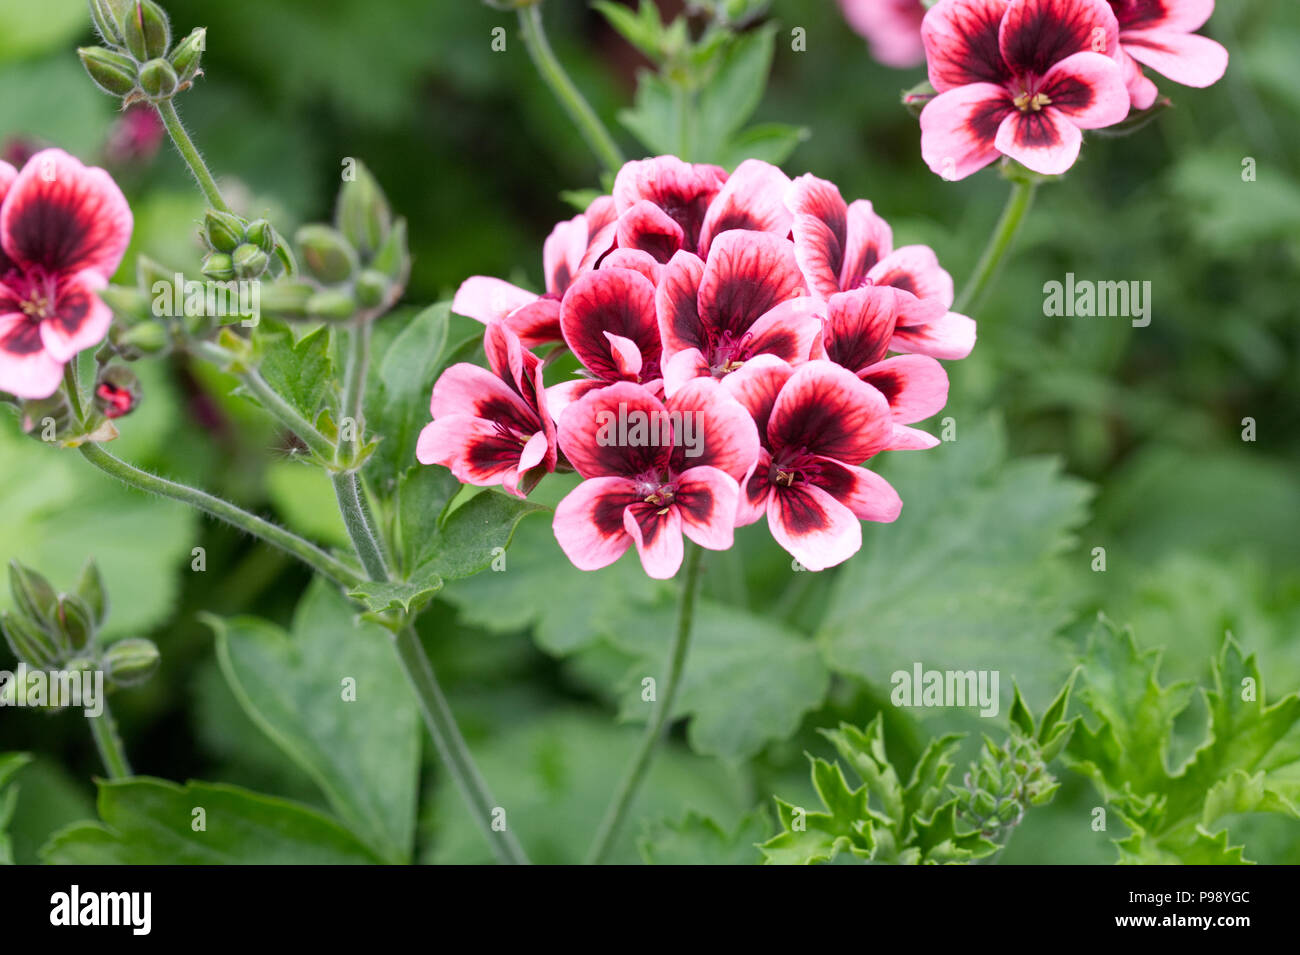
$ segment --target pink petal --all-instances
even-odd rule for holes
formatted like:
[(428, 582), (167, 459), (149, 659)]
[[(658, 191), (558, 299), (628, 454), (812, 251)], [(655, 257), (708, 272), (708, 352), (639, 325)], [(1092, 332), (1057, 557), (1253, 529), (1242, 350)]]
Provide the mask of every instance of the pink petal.
[(120, 189), (104, 169), (88, 167), (60, 149), (46, 149), (32, 156), (10, 185), (0, 212), (0, 241), (9, 259), (24, 269), (42, 268), (47, 275), (72, 274), (91, 269), (107, 281), (118, 268), (134, 229), (132, 213)]
[(681, 519), (683, 533), (690, 539), (706, 549), (725, 550), (732, 546), (740, 495), (739, 485), (734, 478), (722, 471), (711, 467), (694, 467), (679, 475), (673, 504)]
[(795, 179), (786, 192), (785, 203), (793, 214), (792, 227), (797, 262), (811, 290), (823, 298), (828, 298), (840, 290), (840, 277), (844, 262), (848, 228), (848, 209), (837, 187), (828, 181), (806, 174)]
[(811, 361), (797, 368), (776, 399), (767, 426), (770, 447), (774, 449), (805, 449), (809, 452), (858, 465), (883, 449), (892, 431), (888, 402), (879, 391), (859, 379), (853, 372), (827, 361)]
[(601, 263), (602, 268), (627, 268), (638, 272), (654, 285), (658, 286), (664, 267), (652, 255), (639, 249), (627, 248), (618, 248), (610, 252)]
[(683, 558), (682, 517), (677, 507), (670, 505), (666, 507), (641, 502), (629, 506), (623, 513), (624, 530), (636, 545), (643, 568), (648, 576), (655, 579), (670, 579), (677, 573)]
[(744, 485), (744, 489), (739, 498), (736, 520), (736, 527), (752, 525), (766, 514), (768, 499), (773, 490), (771, 479), (772, 458), (769, 452), (763, 448), (750, 479)]
[(794, 374), (794, 367), (772, 355), (759, 355), (735, 372), (723, 378), (723, 385), (749, 413), (755, 422), (761, 440), (766, 443), (770, 415), (781, 390)]
[(696, 378), (711, 376), (711, 370), (707, 361), (698, 348), (689, 348), (674, 354), (664, 365), (664, 386), (666, 395), (671, 398), (690, 381)]
[(547, 387), (545, 392), (547, 408), (552, 419), (558, 422), (569, 405), (591, 392), (608, 386), (608, 383), (588, 378), (577, 378), (553, 384)]
[(882, 393), (890, 406), (891, 415), (896, 423), (909, 424), (927, 419), (940, 411), (946, 405), (949, 391), (949, 380), (944, 368), (933, 358), (921, 355), (900, 355), (880, 362), (859, 372), (859, 377)]
[(1115, 14), (1107, 0), (1011, 0), (999, 31), (999, 45), (1007, 65), (1018, 75), (1043, 76), (1057, 63), (1076, 53), (1093, 52), (1116, 58), (1119, 51), (1119, 29)]
[(1121, 50), (1120, 63), (1124, 74), (1126, 86), (1130, 95), (1132, 108), (1139, 111), (1148, 109), (1153, 105), (1158, 95), (1158, 88), (1144, 73), (1140, 64), (1125, 50)]
[(516, 309), (500, 320), (518, 337), (524, 347), (530, 348), (562, 341), (560, 322), (561, 307), (559, 299), (548, 296), (537, 299), (531, 303)]
[(853, 291), (837, 294), (830, 299), (823, 336), (824, 357), (856, 373), (880, 361), (887, 353), (896, 322), (898, 297), (889, 289), (871, 285)]
[(743, 335), (757, 319), (781, 302), (798, 296), (804, 292), (804, 281), (795, 258), (793, 242), (769, 233), (734, 230), (721, 234), (714, 242), (701, 280), (698, 299), (700, 315), (705, 325), (716, 333), (730, 332), (734, 338)]
[(854, 289), (862, 285), (870, 269), (879, 261), (891, 253), (893, 246), (892, 229), (884, 219), (875, 213), (871, 202), (866, 200), (856, 200), (848, 205), (846, 248), (839, 288), (846, 291)]
[(708, 209), (727, 179), (726, 171), (716, 166), (686, 163), (674, 156), (660, 156), (655, 158), (625, 163), (616, 176), (613, 196), (619, 215), (624, 215), (637, 201), (646, 200), (668, 213), (681, 228), (685, 236), (685, 247), (692, 250), (697, 249), (701, 227)]
[(861, 526), (855, 515), (823, 489), (811, 484), (801, 483), (790, 487), (775, 486), (768, 499), (767, 510), (769, 527), (775, 540), (807, 569), (817, 571), (842, 563), (860, 550), (862, 537)]
[(709, 208), (701, 231), (699, 244), (700, 254), (706, 258), (713, 239), (725, 231), (736, 229), (771, 233), (783, 238), (790, 234), (793, 217), (783, 202), (791, 180), (777, 167), (757, 159), (747, 159), (736, 168)]
[(920, 118), (922, 157), (932, 171), (950, 181), (964, 179), (998, 159), (999, 153), (995, 141), (999, 126), (1006, 117), (1015, 111), (1011, 95), (1004, 87), (987, 83), (974, 83), (944, 92), (925, 105)]
[(996, 144), (999, 150), (1033, 171), (1046, 175), (1059, 175), (1067, 171), (1078, 158), (1082, 141), (1082, 132), (1066, 115), (1049, 106), (1036, 112), (1016, 112), (1006, 117), (997, 133)]
[(815, 479), (815, 484), (849, 509), (858, 519), (887, 523), (895, 521), (901, 512), (902, 502), (894, 488), (884, 479), (868, 468), (848, 466), (832, 459), (822, 459), (819, 463), (819, 472)]
[(782, 302), (758, 319), (751, 327), (745, 354), (751, 358), (761, 354), (773, 355), (793, 365), (807, 361), (822, 329), (821, 315), (825, 305), (807, 296)]
[(543, 260), (547, 292), (561, 296), (577, 275), (588, 246), (588, 228), (586, 216), (580, 215), (569, 220), (558, 223), (545, 241), (543, 248)]
[(622, 372), (612, 353), (606, 332), (635, 342), (644, 362), (658, 364), (661, 348), (655, 308), (655, 288), (643, 275), (630, 269), (602, 268), (578, 277), (565, 295), (561, 307), (561, 327), (567, 344), (588, 371), (597, 377), (610, 381), (622, 378)]
[[(571, 465), (584, 477), (618, 476), (634, 478), (667, 465), (674, 449), (662, 441), (662, 424), (671, 420), (663, 403), (643, 386), (627, 382), (620, 382), (592, 391), (568, 405), (559, 421), (559, 444)], [(645, 423), (647, 429), (645, 442), (632, 444), (623, 439), (632, 435), (631, 428), (639, 421)], [(673, 438), (669, 428), (669, 444)]]
[(656, 313), (664, 351), (669, 354), (692, 348), (703, 349), (707, 344), (707, 333), (700, 318), (698, 307), (699, 288), (705, 269), (705, 263), (691, 252), (681, 251), (676, 254), (663, 269), (656, 293)]
[[(940, 303), (941, 311), (950, 307), (954, 299), (954, 285), (951, 276), (941, 267), (933, 250), (926, 246), (911, 245), (897, 249), (875, 266), (868, 275), (869, 280), (878, 286), (887, 286), (905, 291), (923, 301)], [(907, 311), (909, 304), (904, 300), (899, 302), (900, 313), (899, 324), (911, 324)]]
[(1049, 97), (1051, 108), (1067, 116), (1073, 124), (1082, 129), (1102, 128), (1122, 121), (1129, 113), (1130, 97), (1125, 85), (1122, 65), (1114, 59), (1095, 53), (1078, 53), (1056, 64), (1043, 79), (1040, 91)]
[(922, 430), (895, 423), (885, 450), (925, 450), (935, 447), (940, 443), (938, 438)]
[(618, 213), (615, 200), (611, 195), (599, 196), (590, 203), (584, 213), (587, 225), (589, 240), (598, 234), (617, 219)]
[(912, 68), (925, 62), (925, 51), (921, 42), (919, 29), (926, 10), (920, 0), (839, 0), (849, 26), (869, 41), (872, 57), (885, 66), (901, 69)]
[(927, 57), (930, 83), (941, 93), (972, 84), (989, 83), (1000, 84), (1010, 79), (1011, 74), (1003, 60), (998, 44), (999, 27), (1007, 8), (1007, 0), (948, 0), (930, 8), (923, 21), (921, 34)]
[(440, 464), (449, 468), (460, 482), (477, 486), (490, 486), (509, 482), (513, 485), (520, 462), (523, 446), (520, 441), (503, 435), (493, 422), (467, 415), (448, 415), (433, 421), (422, 430), (417, 442), (416, 459), (424, 464)]
[(456, 314), (475, 319), (486, 324), (494, 320), (505, 318), (512, 312), (537, 300), (537, 295), (496, 278), (484, 276), (473, 276), (462, 283), (453, 299), (451, 310)]
[(1115, 10), (1122, 32), (1131, 29), (1153, 29), (1157, 27), (1178, 32), (1191, 32), (1197, 30), (1206, 23), (1214, 11), (1215, 0), (1144, 0), (1140, 2), (1123, 3)]
[(1227, 69), (1229, 54), (1225, 48), (1209, 38), (1189, 33), (1184, 34), (1166, 30), (1127, 31), (1123, 38), (1124, 48), (1133, 58), (1179, 84), (1197, 88), (1208, 87), (1222, 78)]
[(617, 241), (620, 248), (636, 249), (651, 255), (657, 262), (666, 263), (685, 243), (685, 234), (680, 225), (658, 206), (647, 200), (640, 200), (617, 219)]
[(613, 564), (634, 542), (624, 529), (623, 514), (628, 507), (638, 501), (634, 483), (619, 477), (604, 477), (585, 481), (572, 491), (557, 505), (553, 522), (553, 530), (557, 541), (568, 558), (580, 570), (591, 571)]
[(610, 346), (610, 351), (618, 370), (618, 374), (613, 377), (631, 380), (636, 380), (641, 371), (643, 362), (640, 351), (635, 342), (625, 337), (608, 332), (604, 332)]
[(668, 410), (681, 421), (671, 459), (674, 469), (680, 473), (689, 468), (714, 467), (730, 475), (738, 482), (745, 479), (757, 460), (759, 451), (759, 436), (753, 417), (722, 384), (710, 377), (692, 379), (684, 384), (666, 403)]
[(87, 270), (74, 277), (58, 283), (55, 314), (40, 323), (41, 338), (46, 350), (54, 360), (63, 363), (70, 361), (81, 351), (99, 344), (107, 333), (112, 321), (112, 310), (100, 300), (96, 293), (108, 283), (99, 272)]
[(967, 357), (973, 349), (976, 339), (976, 323), (969, 317), (952, 312), (948, 312), (934, 322), (896, 329), (889, 348), (893, 351), (908, 354), (919, 354), (946, 360), (955, 360)]
[(469, 363), (458, 363), (445, 370), (434, 385), (431, 403), (431, 413), (434, 419), (458, 415), (464, 415), (515, 426), (516, 430), (530, 434), (537, 428), (538, 416), (515, 390), (490, 371)]
[(40, 399), (48, 397), (57, 390), (62, 380), (63, 364), (52, 357), (43, 346), (40, 327), (22, 313), (0, 314), (0, 390), (24, 399)]

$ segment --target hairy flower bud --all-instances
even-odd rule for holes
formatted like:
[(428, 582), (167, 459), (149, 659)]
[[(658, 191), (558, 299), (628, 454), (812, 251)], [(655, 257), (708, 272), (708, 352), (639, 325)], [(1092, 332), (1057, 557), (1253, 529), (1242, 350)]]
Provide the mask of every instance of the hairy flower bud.
[(304, 263), (308, 272), (322, 284), (333, 285), (347, 281), (357, 270), (358, 264), (356, 252), (340, 232), (326, 225), (315, 224), (302, 227), (297, 234), (297, 241), (302, 250)]
[(107, 677), (112, 684), (121, 687), (138, 685), (148, 680), (158, 668), (160, 661), (160, 654), (158, 648), (152, 641), (141, 638), (128, 638), (112, 644), (104, 653), (103, 662)]
[(19, 614), (0, 613), (0, 630), (14, 655), (21, 661), (33, 667), (44, 669), (53, 666), (59, 658), (59, 649), (50, 635)]
[(95, 386), (94, 395), (95, 406), (106, 418), (115, 419), (128, 415), (138, 407), (140, 399), (140, 385), (137, 377), (128, 367), (121, 365), (110, 365), (102, 369)]
[(237, 247), (232, 256), (232, 264), (237, 275), (243, 279), (252, 279), (261, 276), (265, 271), (269, 262), (269, 256), (257, 246), (249, 243), (244, 243)]
[(67, 647), (74, 650), (81, 650), (92, 643), (95, 627), (91, 611), (79, 597), (68, 595), (63, 595), (58, 598), (54, 614), (54, 622)]
[(231, 255), (224, 253), (212, 253), (205, 258), (201, 267), (201, 271), (204, 276), (215, 281), (228, 281), (234, 279), (236, 275)]
[(152, 0), (135, 0), (127, 10), (122, 28), (124, 41), (128, 50), (137, 60), (142, 62), (165, 56), (171, 44), (171, 30), (167, 14)]
[(106, 618), (108, 609), (108, 597), (104, 581), (95, 561), (91, 559), (85, 563), (75, 589), (76, 593), (90, 610), (96, 626), (102, 626)]
[(373, 308), (382, 304), (387, 296), (390, 284), (387, 276), (375, 269), (364, 269), (354, 285), (359, 303), (367, 308)]
[(124, 43), (124, 39), (121, 26), (109, 0), (89, 0), (89, 4), (92, 20), (98, 33), (108, 43), (115, 46), (120, 46)]
[(261, 308), (263, 313), (274, 317), (289, 318), (301, 318), (307, 314), (307, 303), (315, 291), (314, 287), (306, 283), (300, 282), (281, 281), (264, 285), (261, 295)]
[(84, 47), (78, 49), (78, 55), (86, 71), (98, 87), (108, 94), (121, 97), (130, 94), (137, 86), (137, 66), (130, 57), (99, 47)]
[(256, 219), (249, 223), (244, 231), (247, 241), (257, 246), (269, 255), (274, 252), (277, 242), (277, 236), (274, 229), (266, 219)]
[(237, 247), (243, 243), (245, 236), (245, 223), (236, 215), (209, 209), (205, 216), (203, 236), (209, 248), (215, 252), (233, 253)]
[(32, 621), (40, 623), (50, 623), (58, 598), (56, 592), (45, 577), (36, 571), (23, 565), (16, 560), (12, 560), (9, 565), (10, 588), (16, 608)]
[(387, 236), (392, 224), (392, 217), (388, 202), (378, 183), (365, 165), (358, 161), (353, 170), (354, 178), (344, 182), (339, 194), (335, 218), (336, 227), (357, 251), (363, 261), (369, 261), (379, 249)]
[(206, 49), (206, 28), (200, 27), (191, 32), (185, 39), (180, 42), (170, 56), (170, 60), (182, 84), (192, 81), (200, 71), (201, 58)]
[(140, 69), (139, 80), (141, 88), (149, 97), (155, 100), (161, 100), (166, 99), (174, 94), (178, 86), (178, 79), (175, 71), (171, 64), (165, 59), (157, 58), (146, 62)]
[(356, 315), (358, 303), (349, 292), (342, 290), (327, 290), (313, 294), (306, 303), (307, 314), (314, 319), (329, 321), (346, 321)]

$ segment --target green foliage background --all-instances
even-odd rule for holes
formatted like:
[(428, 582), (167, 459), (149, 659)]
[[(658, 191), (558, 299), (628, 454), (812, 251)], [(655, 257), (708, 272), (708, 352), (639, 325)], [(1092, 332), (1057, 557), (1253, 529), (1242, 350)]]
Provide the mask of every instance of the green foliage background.
[[(804, 753), (835, 755), (816, 728), (867, 724), (882, 707), (891, 756), (910, 766), (932, 735), (985, 728), (968, 714), (889, 707), (889, 673), (912, 666), (1000, 669), (1007, 708), (1013, 677), (1040, 712), (1083, 652), (1097, 611), (1133, 626), (1140, 648), (1163, 648), (1162, 678), (1209, 683), (1225, 630), (1254, 655), (1272, 699), (1300, 688), (1300, 122), (1295, 66), (1300, 10), (1294, 3), (1222, 2), (1209, 30), (1233, 55), (1226, 80), (1205, 92), (1163, 85), (1177, 106), (1133, 137), (1091, 137), (1065, 183), (1047, 185), (980, 320), (975, 354), (949, 366), (957, 441), (884, 462), (906, 505), (897, 525), (864, 527), (864, 551), (837, 573), (798, 574), (761, 528), (740, 533), (735, 551), (708, 557), (701, 624), (671, 746), (661, 754), (614, 859), (760, 861), (753, 845), (775, 832), (771, 798), (814, 800)], [(138, 774), (247, 787), (203, 797), (251, 820), (285, 798), (319, 809), (276, 843), (234, 842), (226, 851), (261, 860), (487, 861), (488, 850), (416, 732), (400, 676), (348, 614), (289, 560), (172, 505), (120, 489), (78, 460), (22, 439), (10, 414), (0, 415), (0, 558), (18, 557), (68, 587), (87, 555), (101, 562), (114, 601), (108, 636), (150, 635), (163, 650), (162, 672), (114, 702)], [(534, 73), (511, 17), (469, 0), (168, 0), (177, 29), (209, 27), (204, 77), (180, 104), (196, 139), (251, 212), (271, 214), (283, 230), (328, 214), (343, 157), (364, 158), (409, 224), (415, 262), (408, 302), (441, 302), (471, 273), (539, 285), (542, 241), (556, 220), (573, 215), (560, 193), (598, 186), (597, 165)], [(483, 768), (535, 862), (578, 861), (635, 737), (642, 677), (664, 656), (673, 595), (626, 560), (599, 575), (581, 575), (563, 561), (543, 514), (521, 523), (505, 570), (451, 582), (421, 622), (422, 633)], [(878, 67), (829, 1), (776, 0), (773, 78), (753, 120), (807, 128), (783, 168), (835, 180), (846, 198), (870, 197), (902, 243), (930, 243), (959, 282), (970, 273), (1006, 194), (994, 171), (951, 185), (923, 167), (916, 123), (897, 98), (923, 75)], [(145, 368), (146, 403), (113, 450), (133, 462), (210, 488), (328, 542), (343, 541), (327, 480), (279, 454), (280, 440), (214, 372), (176, 362)], [(154, 783), (106, 787), (95, 824), (95, 754), (79, 718), (9, 710), (0, 715), (0, 751), (34, 752), (32, 764), (0, 771), (17, 780), (8, 832), (15, 860), (33, 862), (51, 833), (69, 824), (49, 857), (150, 860), (149, 815), (197, 798)], [(84, 75), (73, 48), (91, 39), (82, 0), (0, 0), (0, 142), (44, 141), (96, 160), (116, 116)], [(329, 653), (351, 653), (391, 698), (365, 717), (385, 742), (382, 753), (332, 752), (291, 707), (250, 717), (248, 680), (277, 680), (280, 693), (309, 693)], [(114, 168), (137, 213), (136, 248), (177, 269), (195, 267), (201, 202), (167, 146), (152, 161)], [(610, 127), (632, 102), (639, 56), (577, 0), (547, 0), (546, 16), (555, 50)], [(1090, 811), (1101, 799), (1082, 776), (1062, 771), (1064, 786), (1053, 805), (1030, 812), (1003, 859), (1013, 862), (1111, 862), (1124, 828), (1092, 832)], [(1093, 279), (1151, 281), (1154, 311), (1147, 329), (1120, 319), (1044, 318), (1042, 285), (1070, 273)], [(1293, 818), (1250, 816), (1231, 828), (1256, 862), (1300, 862), (1300, 827)], [(1205, 733), (1207, 706), (1199, 697), (1170, 724), (1172, 766), (1189, 757)], [(191, 548), (206, 548), (208, 571), (190, 572)], [(544, 484), (539, 501), (554, 504), (564, 480)], [(630, 156), (645, 150), (623, 127), (617, 132)], [(792, 28), (806, 30), (807, 52), (791, 50)], [(1106, 548), (1106, 572), (1091, 571), (1094, 547)], [(496, 26), (509, 33), (504, 53), (489, 46)], [(1256, 420), (1257, 441), (1241, 440), (1245, 417)], [(411, 310), (384, 320), (395, 337)], [(453, 318), (450, 343), (474, 330)], [(1245, 159), (1257, 161), (1257, 181), (1243, 182)]]

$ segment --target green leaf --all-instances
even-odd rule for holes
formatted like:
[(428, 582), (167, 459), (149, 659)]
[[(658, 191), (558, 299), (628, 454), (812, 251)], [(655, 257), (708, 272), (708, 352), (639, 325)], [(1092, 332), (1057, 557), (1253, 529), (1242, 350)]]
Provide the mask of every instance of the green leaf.
[(409, 861), (413, 843), (420, 751), (420, 717), (386, 632), (377, 625), (355, 622), (354, 612), (334, 589), (318, 581), (310, 587), (297, 609), (290, 633), (257, 618), (207, 619), (217, 636), (217, 653), (223, 673), (245, 712), (276, 745), (315, 780), (338, 816), (379, 855), (393, 862)]
[(446, 514), (439, 527), (432, 534), (426, 533), (414, 542), (416, 574), (436, 574), (444, 580), (456, 580), (477, 574), (498, 560), (502, 561), (520, 522), (529, 515), (546, 511), (544, 506), (490, 489), (478, 493), (467, 502)]
[(408, 581), (384, 582), (363, 581), (348, 592), (348, 596), (362, 603), (368, 612), (375, 615), (394, 613), (410, 614), (416, 613), (425, 608), (442, 588), (442, 580), (435, 573)]
[(886, 473), (905, 503), (901, 517), (894, 524), (865, 526), (863, 550), (839, 570), (820, 633), (831, 667), (878, 684), (888, 674), (918, 661), (931, 668), (959, 670), (995, 669), (1017, 681), (1031, 699), (1055, 693), (1069, 668), (1068, 648), (1052, 635), (1071, 618), (1070, 605), (1082, 596), (1083, 583), (1061, 556), (1084, 517), (1091, 490), (1080, 481), (1062, 475), (1058, 463), (1040, 458), (1007, 461), (1004, 430), (993, 421), (962, 422), (958, 438), (922, 455), (895, 456)]
[(799, 145), (809, 139), (811, 135), (809, 128), (777, 123), (766, 123), (754, 125), (734, 135), (719, 150), (715, 158), (718, 164), (731, 170), (746, 159), (757, 159), (776, 165), (784, 163)]
[(730, 833), (709, 817), (692, 811), (679, 821), (664, 820), (648, 826), (638, 845), (643, 859), (647, 864), (670, 865), (737, 865), (758, 864), (763, 860), (756, 844), (765, 841), (770, 834), (770, 821), (761, 809), (744, 815)]
[(397, 336), (385, 354), (380, 367), (380, 379), (389, 398), (403, 398), (415, 394), (423, 395), (424, 383), (432, 369), (436, 369), (445, 347), (450, 313), (450, 303), (438, 303), (428, 307), (413, 317)]
[(314, 422), (319, 412), (324, 406), (334, 373), (334, 367), (331, 355), (332, 335), (328, 327), (322, 326), (295, 343), (288, 333), (273, 335), (264, 345), (259, 370), (269, 385), (309, 421)]
[(350, 548), (351, 542), (339, 512), (335, 491), (329, 477), (323, 469), (311, 466), (304, 460), (274, 460), (268, 465), (265, 476), (267, 494), (286, 525), (316, 541), (342, 548)]
[(0, 865), (10, 865), (14, 863), (13, 847), (7, 830), (13, 818), (17, 804), (18, 787), (9, 785), (11, 779), (33, 759), (28, 753), (0, 753)]
[(739, 36), (730, 44), (713, 74), (698, 95), (694, 126), (698, 138), (695, 144), (694, 161), (714, 161), (732, 135), (743, 127), (757, 108), (767, 87), (778, 25), (772, 21)]
[[(814, 641), (775, 622), (735, 608), (703, 599), (696, 604), (690, 653), (674, 715), (691, 717), (687, 738), (695, 752), (731, 759), (752, 757), (767, 743), (792, 737), (805, 714), (821, 704), (830, 686), (829, 674)], [(650, 675), (662, 681), (671, 636), (675, 631), (676, 605), (666, 601), (654, 607), (626, 603), (601, 628), (611, 634), (610, 644), (638, 658), (630, 673), (632, 689), (624, 698), (623, 715), (645, 718), (651, 706), (641, 698), (641, 680)]]
[(126, 781), (99, 781), (98, 809), (101, 821), (75, 824), (54, 835), (41, 852), (44, 861), (51, 864), (116, 865), (240, 864), (245, 865), (347, 865), (379, 863), (383, 861), (352, 834), (329, 817), (301, 805), (228, 785), (190, 782), (183, 786), (164, 780), (140, 777)]
[(643, 0), (635, 13), (624, 5), (603, 0), (597, 0), (590, 5), (603, 15), (615, 31), (650, 59), (657, 60), (662, 54), (662, 42), (663, 26), (659, 16), (657, 5), (651, 0)]

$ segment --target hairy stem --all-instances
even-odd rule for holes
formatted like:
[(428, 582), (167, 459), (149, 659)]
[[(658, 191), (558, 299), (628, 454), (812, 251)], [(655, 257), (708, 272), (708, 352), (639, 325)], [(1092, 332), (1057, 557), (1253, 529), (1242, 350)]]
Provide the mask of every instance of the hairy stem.
[(390, 579), (388, 570), (379, 536), (366, 505), (359, 475), (355, 472), (335, 473), (332, 478), (340, 510), (346, 529), (367, 574), (373, 581), (384, 582)]
[(220, 212), (230, 213), (232, 211), (224, 199), (214, 178), (181, 121), (172, 99), (165, 99), (154, 104), (172, 141), (186, 163), (204, 194), (210, 206)]
[(661, 686), (655, 709), (637, 750), (622, 779), (598, 830), (586, 860), (588, 864), (599, 864), (604, 860), (619, 835), (631, 804), (647, 773), (670, 718), (688, 653), (695, 601), (700, 575), (701, 547), (688, 542), (685, 569), (681, 587), (676, 635), (671, 648), (668, 673)]
[(132, 773), (116, 724), (106, 700), (101, 700), (102, 710), (98, 716), (87, 717), (96, 746), (109, 778), (113, 780), (128, 778)]
[(955, 311), (973, 316), (972, 308), (977, 311), (1000, 269), (1002, 262), (1033, 203), (1038, 183), (1034, 181), (1019, 180), (1014, 183), (1001, 217), (991, 236), (972, 277), (963, 289), (954, 306)]
[(499, 808), (476, 765), (463, 738), (413, 625), (408, 624), (398, 632), (395, 639), (400, 660), (419, 702), (425, 721), (445, 768), (450, 774), (499, 860), (507, 864), (528, 864), (528, 859), (522, 847), (508, 826), (498, 831), (493, 828), (494, 812)]
[(381, 537), (374, 524), (366, 502), (359, 473), (351, 468), (355, 461), (364, 426), (363, 404), (370, 349), (371, 323), (363, 318), (348, 330), (348, 358), (343, 389), (341, 431), (337, 459), (350, 469), (333, 474), (333, 482), (342, 517), (359, 558), (372, 580), (381, 582), (389, 579)]
[(355, 571), (314, 544), (281, 527), (201, 490), (151, 474), (121, 460), (94, 442), (80, 445), (79, 451), (89, 462), (111, 476), (137, 489), (172, 499), (202, 511), (294, 556), (321, 575), (343, 587), (352, 588), (360, 582)]
[(592, 108), (565, 72), (550, 46), (545, 34), (541, 14), (541, 3), (534, 3), (519, 9), (518, 14), (524, 44), (543, 79), (569, 115), (592, 150), (609, 173), (614, 173), (624, 164), (623, 154)]

